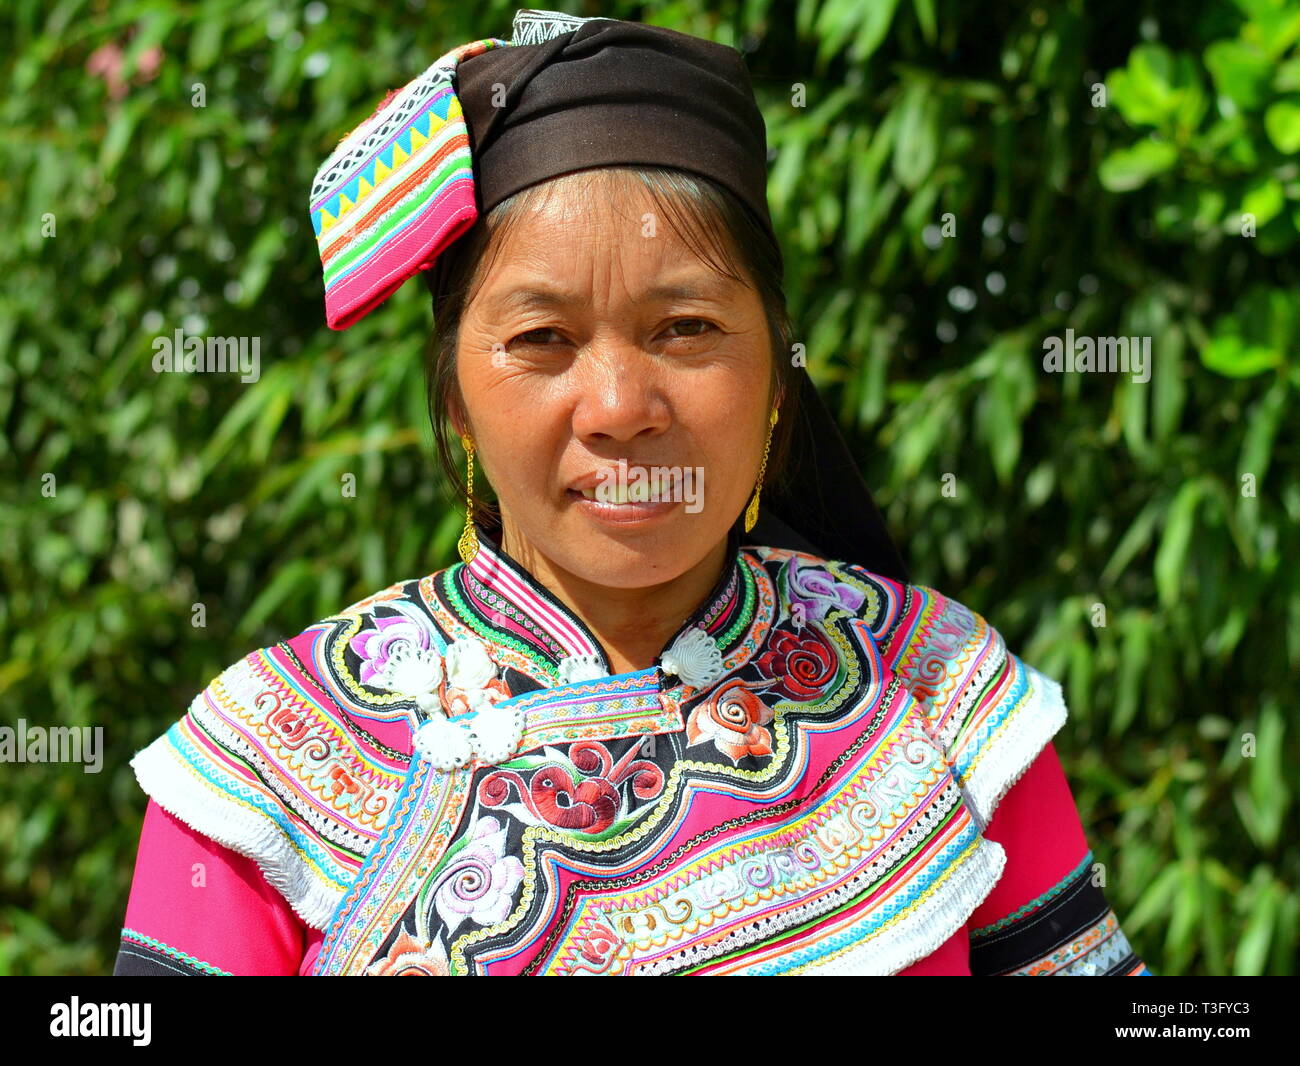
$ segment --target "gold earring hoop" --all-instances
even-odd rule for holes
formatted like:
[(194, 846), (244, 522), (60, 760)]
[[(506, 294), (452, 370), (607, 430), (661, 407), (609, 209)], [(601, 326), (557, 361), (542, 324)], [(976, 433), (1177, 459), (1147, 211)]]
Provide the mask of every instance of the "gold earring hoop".
[(461, 438), (461, 442), (466, 451), (467, 459), (466, 502), (466, 517), (465, 526), (457, 545), (461, 560), (466, 564), (470, 563), (478, 552), (480, 545), (472, 519), (472, 500), (474, 443), (470, 435), (464, 434)]
[(756, 487), (753, 495), (746, 509), (744, 521), (744, 529), (747, 533), (753, 528), (757, 521), (759, 510), (760, 497), (773, 431), (778, 419), (778, 409), (774, 406), (770, 414), (768, 431)]

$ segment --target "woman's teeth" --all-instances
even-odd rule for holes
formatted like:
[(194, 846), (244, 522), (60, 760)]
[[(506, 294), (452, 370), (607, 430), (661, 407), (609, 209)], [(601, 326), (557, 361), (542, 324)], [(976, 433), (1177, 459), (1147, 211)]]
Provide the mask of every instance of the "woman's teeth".
[(667, 499), (672, 485), (672, 477), (668, 476), (647, 480), (638, 480), (632, 484), (604, 484), (591, 488), (581, 490), (584, 498), (612, 504), (641, 503)]

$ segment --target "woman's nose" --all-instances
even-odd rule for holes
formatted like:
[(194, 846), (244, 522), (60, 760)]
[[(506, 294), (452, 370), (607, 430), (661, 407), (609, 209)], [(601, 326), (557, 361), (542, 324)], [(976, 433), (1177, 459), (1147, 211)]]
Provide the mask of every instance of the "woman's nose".
[(613, 343), (585, 353), (576, 361), (574, 387), (577, 394), (574, 409), (574, 433), (582, 439), (607, 438), (622, 441), (631, 440), (641, 434), (653, 435), (665, 430), (670, 423), (671, 413), (666, 393), (663, 370), (651, 356), (634, 350), (627, 343)]

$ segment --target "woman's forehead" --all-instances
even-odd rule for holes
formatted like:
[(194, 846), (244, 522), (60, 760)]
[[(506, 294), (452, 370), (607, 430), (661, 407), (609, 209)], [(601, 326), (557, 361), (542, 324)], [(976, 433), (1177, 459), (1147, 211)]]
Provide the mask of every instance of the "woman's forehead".
[[(489, 288), (485, 287), (481, 300), (482, 310), (491, 313), (507, 313), (516, 311), (562, 309), (591, 303), (591, 294), (581, 286), (529, 272), (509, 272), (500, 274)], [(736, 298), (743, 286), (700, 266), (686, 275), (679, 272), (653, 277), (626, 285), (628, 297), (634, 302), (644, 303), (685, 301), (725, 303)]]

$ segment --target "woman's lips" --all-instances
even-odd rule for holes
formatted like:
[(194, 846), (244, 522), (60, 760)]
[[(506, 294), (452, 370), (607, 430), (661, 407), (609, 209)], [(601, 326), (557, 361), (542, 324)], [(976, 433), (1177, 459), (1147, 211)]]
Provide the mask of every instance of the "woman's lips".
[(665, 515), (676, 507), (680, 501), (671, 500), (612, 503), (586, 497), (583, 493), (575, 489), (567, 489), (566, 494), (583, 513), (594, 520), (604, 524), (621, 525), (639, 523)]

